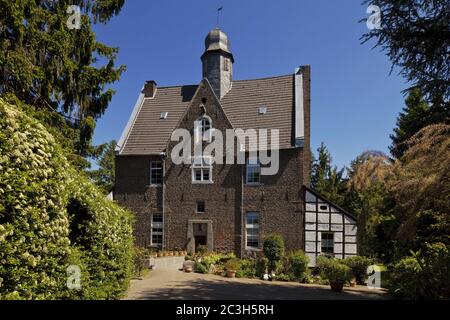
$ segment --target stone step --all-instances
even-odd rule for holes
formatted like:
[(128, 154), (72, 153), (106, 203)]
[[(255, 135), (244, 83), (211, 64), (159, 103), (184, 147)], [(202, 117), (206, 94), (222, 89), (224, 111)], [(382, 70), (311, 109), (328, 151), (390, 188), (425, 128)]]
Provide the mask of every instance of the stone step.
[(167, 271), (172, 270), (179, 270), (183, 268), (183, 264), (185, 261), (185, 257), (183, 256), (178, 256), (174, 257), (164, 257), (150, 258), (149, 261), (149, 267), (154, 269)]

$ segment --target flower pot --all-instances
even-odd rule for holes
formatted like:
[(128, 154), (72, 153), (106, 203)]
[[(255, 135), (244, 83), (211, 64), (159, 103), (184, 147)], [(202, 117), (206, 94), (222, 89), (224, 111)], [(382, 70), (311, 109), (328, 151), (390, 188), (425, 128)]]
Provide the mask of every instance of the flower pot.
[(235, 278), (236, 276), (236, 271), (231, 270), (227, 270), (226, 272), (226, 276), (229, 278)]
[(350, 287), (354, 287), (353, 288), (357, 286), (357, 281), (355, 278), (351, 280), (350, 283)]
[(337, 292), (342, 292), (344, 284), (343, 282), (332, 281), (331, 283), (330, 281), (331, 290)]
[(188, 273), (192, 273), (193, 271), (193, 267), (191, 266), (185, 266), (184, 268), (184, 272)]

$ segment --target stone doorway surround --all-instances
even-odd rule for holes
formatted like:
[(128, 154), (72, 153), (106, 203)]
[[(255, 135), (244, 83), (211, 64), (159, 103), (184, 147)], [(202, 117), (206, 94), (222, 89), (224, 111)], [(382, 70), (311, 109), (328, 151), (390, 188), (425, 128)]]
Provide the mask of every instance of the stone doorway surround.
[(187, 237), (188, 243), (187, 247), (187, 251), (194, 254), (195, 250), (194, 226), (196, 224), (203, 224), (207, 225), (207, 243), (208, 251), (211, 252), (214, 250), (213, 239), (213, 228), (212, 221), (210, 220), (189, 220), (188, 222)]

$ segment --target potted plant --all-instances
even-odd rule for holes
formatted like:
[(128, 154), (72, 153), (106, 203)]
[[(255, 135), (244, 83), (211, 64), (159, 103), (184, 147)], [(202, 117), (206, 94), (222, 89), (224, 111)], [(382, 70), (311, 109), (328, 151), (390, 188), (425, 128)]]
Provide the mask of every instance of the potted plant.
[(226, 275), (229, 278), (235, 278), (236, 276), (236, 272), (238, 271), (240, 264), (238, 259), (231, 259), (227, 261), (225, 265)]
[(194, 266), (195, 262), (191, 261), (185, 261), (183, 264), (183, 268), (184, 272), (188, 273), (192, 273), (193, 271)]
[(352, 276), (351, 269), (347, 266), (336, 260), (330, 260), (329, 264), (324, 271), (325, 278), (329, 280), (330, 284), (332, 290), (336, 292), (342, 292), (344, 284), (351, 280)]

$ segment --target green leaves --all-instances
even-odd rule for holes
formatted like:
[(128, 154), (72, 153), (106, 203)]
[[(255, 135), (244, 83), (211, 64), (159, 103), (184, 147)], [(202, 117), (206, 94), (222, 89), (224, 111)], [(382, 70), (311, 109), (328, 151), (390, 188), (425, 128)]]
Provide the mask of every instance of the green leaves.
[[(119, 297), (127, 287), (132, 265), (132, 215), (104, 197), (101, 191), (92, 184), (84, 174), (78, 172), (68, 163), (63, 150), (45, 128), (36, 121), (0, 99), (0, 276), (2, 283), (0, 287), (0, 299), (113, 299)], [(82, 290), (78, 291), (70, 290), (66, 287), (67, 276), (67, 268), (73, 263), (81, 269)], [(75, 200), (82, 205), (75, 208), (69, 206), (69, 200)], [(69, 236), (76, 231), (78, 235), (73, 238)], [(84, 210), (88, 212), (87, 216), (83, 216)]]

